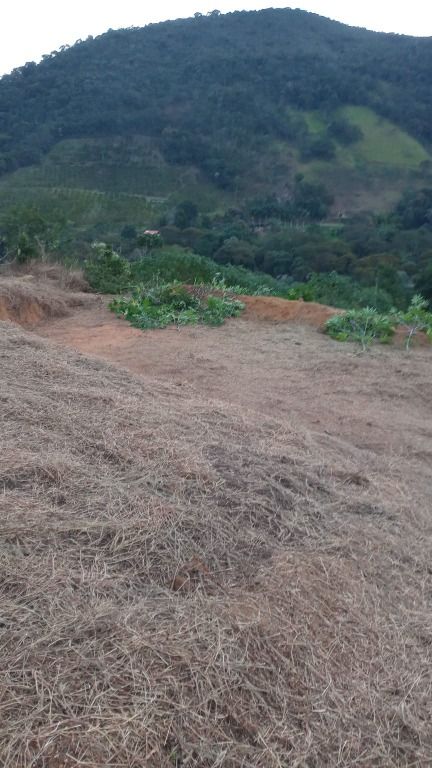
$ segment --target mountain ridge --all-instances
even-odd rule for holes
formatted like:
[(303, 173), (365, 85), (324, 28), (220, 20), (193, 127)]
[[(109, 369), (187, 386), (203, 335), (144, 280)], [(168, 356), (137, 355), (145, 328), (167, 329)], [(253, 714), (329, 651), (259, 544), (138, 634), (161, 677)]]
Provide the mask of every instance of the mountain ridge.
[[(0, 79), (1, 160), (4, 173), (39, 160), (59, 139), (137, 133), (154, 135), (181, 128), (190, 139), (208, 127), (212, 140), (222, 130), (239, 144), (257, 132), (274, 137), (295, 130), (287, 122), (285, 109), (333, 109), (350, 104), (368, 106), (428, 144), (432, 139), (428, 66), (432, 57), (432, 40), (357, 29), (307, 12), (288, 8), (205, 16), (107, 32), (45, 57), (40, 64), (28, 63)], [(242, 137), (232, 124), (233, 119), (243, 127)], [(213, 165), (224, 164), (214, 153)], [(397, 108), (392, 97), (397, 90), (399, 96)], [(200, 146), (194, 159), (200, 163)], [(191, 154), (191, 148), (185, 145), (184, 152)], [(171, 148), (162, 146), (165, 154)]]

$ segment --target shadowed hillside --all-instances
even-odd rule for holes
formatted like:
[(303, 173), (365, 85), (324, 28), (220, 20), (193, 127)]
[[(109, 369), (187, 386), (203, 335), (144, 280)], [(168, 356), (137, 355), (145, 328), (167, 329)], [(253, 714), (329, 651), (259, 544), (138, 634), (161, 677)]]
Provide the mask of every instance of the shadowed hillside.
[[(0, 80), (1, 151), (0, 160), (3, 172), (39, 161), (53, 145), (65, 138), (145, 135), (154, 139), (154, 147), (169, 164), (193, 165), (221, 189), (233, 188), (245, 175), (252, 159), (276, 141), (285, 141), (299, 148), (304, 157), (328, 159), (340, 143), (345, 144), (360, 138), (339, 109), (348, 105), (367, 106), (426, 144), (431, 140), (429, 69), (432, 46), (431, 40), (381, 34), (355, 29), (303, 11), (271, 10), (256, 12), (238, 12), (223, 16), (215, 12), (208, 16), (151, 25), (147, 27), (113, 31), (46, 56), (40, 64), (29, 63)], [(318, 109), (324, 119), (318, 142), (302, 112)], [(413, 156), (414, 165), (423, 158), (419, 150)]]

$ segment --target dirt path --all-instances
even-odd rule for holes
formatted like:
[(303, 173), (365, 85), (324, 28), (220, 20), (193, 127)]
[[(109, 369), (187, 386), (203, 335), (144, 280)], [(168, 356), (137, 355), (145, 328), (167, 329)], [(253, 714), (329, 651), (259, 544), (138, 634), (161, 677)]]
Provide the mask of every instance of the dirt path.
[(430, 349), (416, 349), (408, 355), (399, 349), (377, 347), (368, 355), (359, 355), (354, 347), (333, 341), (310, 327), (289, 323), (276, 324), (249, 319), (236, 319), (219, 328), (191, 327), (141, 332), (116, 317), (107, 309), (102, 299), (89, 308), (77, 309), (71, 317), (51, 320), (38, 327), (38, 333), (83, 353), (105, 359), (140, 375), (164, 379), (192, 389), (207, 397), (239, 404), (260, 413), (263, 417), (276, 415), (321, 433), (323, 440), (345, 440), (359, 448), (393, 454), (396, 460), (422, 460), (432, 466), (432, 387), (430, 380), (432, 357)]

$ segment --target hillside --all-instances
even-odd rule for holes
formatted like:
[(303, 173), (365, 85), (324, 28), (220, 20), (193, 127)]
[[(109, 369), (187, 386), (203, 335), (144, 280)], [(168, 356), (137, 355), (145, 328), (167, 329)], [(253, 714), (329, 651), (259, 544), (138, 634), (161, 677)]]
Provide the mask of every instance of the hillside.
[[(67, 188), (73, 197), (73, 190), (93, 190), (157, 197), (188, 197), (201, 201), (209, 209), (261, 192), (287, 193), (299, 168), (328, 182), (333, 192), (355, 209), (364, 205), (363, 190), (372, 186), (369, 202), (377, 200), (373, 185), (394, 189), (392, 203), (403, 185), (415, 180), (420, 169), (430, 162), (429, 147), (432, 139), (429, 70), (432, 41), (374, 33), (349, 27), (303, 11), (271, 10), (204, 16), (130, 29), (113, 31), (49, 55), (39, 65), (29, 63), (0, 80), (0, 170), (6, 175), (23, 166), (33, 166), (28, 175), (13, 176), (2, 184), (13, 191), (17, 187)], [(345, 175), (345, 186), (339, 190), (340, 177)], [(361, 199), (356, 203), (356, 187)]]
[[(304, 283), (318, 274), (332, 283), (340, 276), (353, 283), (351, 292), (382, 309), (406, 306), (416, 291), (432, 299), (432, 153), (432, 104), (429, 80), (432, 41), (355, 29), (303, 11), (269, 9), (257, 12), (220, 13), (106, 33), (45, 56), (40, 65), (29, 63), (0, 79), (0, 260), (41, 258), (54, 251), (75, 262), (90, 258), (92, 242), (107, 242), (128, 259), (141, 259), (140, 232), (161, 229), (163, 243), (213, 259), (219, 265), (234, 264), (288, 283)], [(298, 295), (321, 300), (306, 287)]]
[(73, 766), (159, 768), (313, 765), (394, 768), (432, 764), (430, 677), (430, 492), (431, 488), (430, 349), (417, 348), (408, 356), (389, 346), (363, 356), (301, 324), (264, 322), (251, 314), (222, 327), (142, 332), (109, 314), (99, 297), (78, 293), (80, 276), (45, 267), (33, 277), (0, 277), (0, 288), (13, 309), (44, 300), (44, 318), (15, 314), (32, 332), (0, 321), (2, 415), (0, 576), (1, 607), (0, 627), (1, 683), (0, 762), (6, 768)]

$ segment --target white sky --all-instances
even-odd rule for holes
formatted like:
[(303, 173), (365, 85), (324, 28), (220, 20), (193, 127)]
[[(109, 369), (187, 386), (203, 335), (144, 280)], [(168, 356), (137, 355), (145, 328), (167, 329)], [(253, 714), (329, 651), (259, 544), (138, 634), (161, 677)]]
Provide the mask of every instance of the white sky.
[[(102, 33), (108, 29), (132, 26), (144, 26), (146, 23), (191, 16), (197, 11), (205, 13), (217, 7), (221, 12), (268, 7), (286, 7), (290, 1), (280, 2), (229, 0), (160, 0), (151, 3), (145, 0), (13, 0), (0, 0), (0, 75), (10, 71), (28, 61), (38, 61), (43, 53), (49, 53), (64, 44), (73, 44), (77, 39)], [(354, 26), (360, 26), (375, 30), (415, 35), (432, 36), (432, 4), (431, 0), (346, 0), (293, 0), (292, 7), (297, 7), (339, 20)]]

